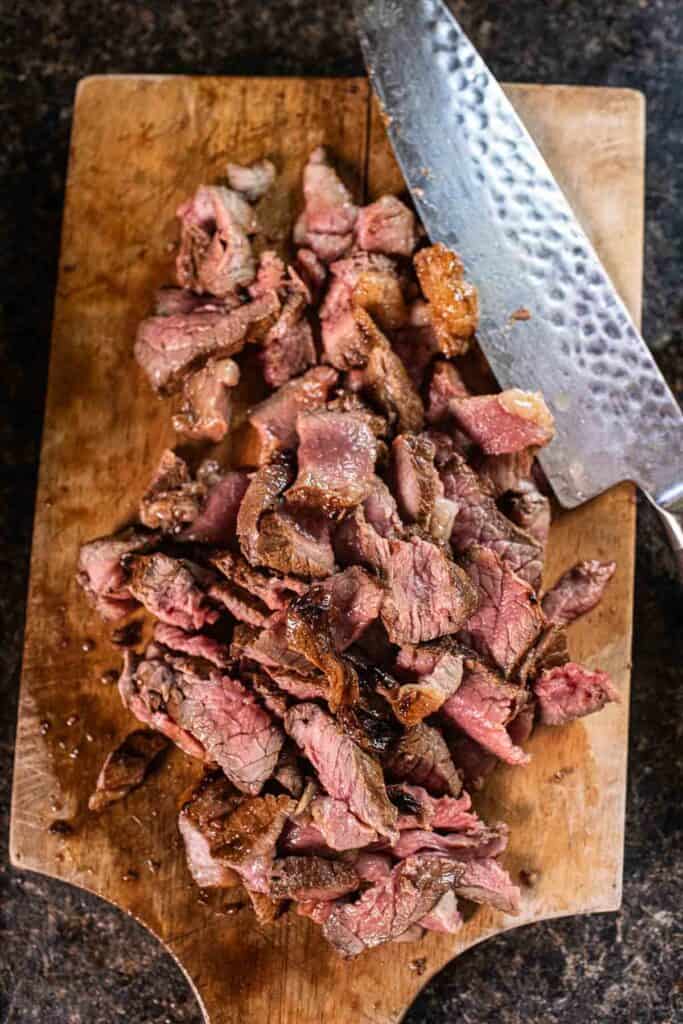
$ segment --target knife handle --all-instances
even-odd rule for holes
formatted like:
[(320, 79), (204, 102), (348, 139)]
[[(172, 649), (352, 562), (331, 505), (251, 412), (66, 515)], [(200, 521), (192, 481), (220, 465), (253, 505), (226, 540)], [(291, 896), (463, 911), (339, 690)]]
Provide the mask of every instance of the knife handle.
[(683, 487), (672, 488), (656, 500), (645, 491), (646, 496), (658, 514), (676, 561), (679, 582), (683, 584)]

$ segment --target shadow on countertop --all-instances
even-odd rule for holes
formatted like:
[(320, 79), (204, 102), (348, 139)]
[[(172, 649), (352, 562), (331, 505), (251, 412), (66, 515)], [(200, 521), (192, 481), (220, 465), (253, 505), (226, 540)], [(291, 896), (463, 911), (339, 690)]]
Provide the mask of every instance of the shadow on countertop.
[[(0, 2), (0, 67), (3, 101), (3, 147), (0, 158), (0, 726), (0, 1016), (2, 1024), (109, 1024), (123, 1018), (142, 1024), (199, 1024), (201, 1016), (179, 969), (144, 930), (102, 902), (56, 882), (11, 870), (6, 863), (11, 766), (31, 531), (69, 131), (75, 82), (85, 74), (112, 72), (247, 74), (355, 74), (363, 72), (347, 4), (336, 1), (206, 2), (39, 2), (20, 11)], [(468, 952), (434, 979), (406, 1017), (407, 1024), (441, 1024), (453, 1020), (500, 1024), (610, 1021), (667, 1024), (683, 1019), (683, 954), (677, 910), (683, 875), (680, 782), (683, 756), (681, 595), (667, 576), (667, 560), (648, 509), (640, 509), (624, 903), (621, 913), (557, 921), (511, 932)], [(648, 101), (648, 147), (645, 332), (672, 387), (683, 389), (683, 308), (679, 287), (683, 274), (683, 135), (679, 127), (683, 91), (683, 18), (678, 0), (519, 0), (514, 6), (501, 0), (463, 0), (452, 5), (500, 79), (630, 86), (644, 90)]]

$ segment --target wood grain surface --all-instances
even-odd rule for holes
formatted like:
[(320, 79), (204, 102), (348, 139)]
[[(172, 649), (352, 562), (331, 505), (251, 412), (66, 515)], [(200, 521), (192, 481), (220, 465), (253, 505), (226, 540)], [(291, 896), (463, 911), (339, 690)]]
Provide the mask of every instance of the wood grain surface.
[[(459, 934), (371, 951), (351, 964), (340, 961), (322, 940), (315, 925), (292, 914), (270, 928), (258, 928), (248, 911), (231, 912), (222, 893), (201, 897), (187, 872), (175, 825), (183, 790), (199, 775), (201, 768), (174, 749), (145, 786), (97, 816), (86, 808), (104, 753), (133, 725), (113, 686), (100, 680), (118, 661), (107, 634), (73, 580), (78, 545), (133, 518), (140, 493), (165, 445), (172, 443), (169, 405), (154, 398), (131, 356), (134, 332), (158, 285), (171, 280), (176, 231), (174, 208), (201, 182), (218, 180), (229, 158), (244, 162), (268, 155), (281, 171), (262, 218), (279, 244), (300, 204), (300, 174), (307, 155), (319, 142), (330, 146), (358, 200), (402, 185), (365, 80), (104, 77), (85, 80), (77, 91), (36, 516), (13, 791), (11, 854), (13, 865), (58, 877), (104, 896), (148, 926), (182, 964), (212, 1024), (316, 1024), (326, 1018), (338, 1024), (396, 1022), (431, 975), (460, 951), (502, 930), (557, 915), (616, 909), (620, 904), (626, 771), (635, 514), (633, 490), (626, 484), (558, 520), (553, 527), (547, 570), (549, 582), (580, 557), (616, 558), (618, 571), (601, 606), (570, 629), (574, 657), (609, 670), (622, 695), (621, 703), (565, 729), (538, 729), (528, 746), (534, 758), (528, 768), (498, 768), (478, 805), (483, 814), (509, 822), (513, 834), (505, 862), (514, 877), (523, 869), (538, 875), (524, 890), (522, 915), (515, 919), (485, 907), (475, 911)], [(508, 92), (566, 191), (632, 312), (639, 317), (642, 264), (644, 113), (642, 97), (630, 91), (558, 87), (510, 86)], [(55, 820), (69, 822), (69, 833), (48, 829)]]

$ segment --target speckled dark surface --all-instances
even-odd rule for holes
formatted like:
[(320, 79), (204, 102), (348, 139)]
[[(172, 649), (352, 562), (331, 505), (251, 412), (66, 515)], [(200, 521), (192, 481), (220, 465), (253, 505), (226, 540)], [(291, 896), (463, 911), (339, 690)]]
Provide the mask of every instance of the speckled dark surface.
[[(143, 930), (101, 902), (41, 877), (15, 872), (7, 866), (7, 832), (12, 753), (32, 517), (68, 141), (75, 83), (82, 75), (108, 72), (346, 74), (363, 70), (346, 1), (230, 0), (197, 2), (66, 0), (19, 5), (3, 0), (0, 4), (0, 61), (3, 143), (0, 153), (0, 1001), (0, 1020), (6, 1024), (110, 1024), (121, 1019), (139, 1024), (199, 1024), (201, 1014), (179, 970)], [(683, 959), (679, 909), (683, 870), (680, 783), (683, 756), (681, 595), (667, 576), (668, 562), (650, 517), (640, 512), (624, 907), (620, 913), (533, 926), (490, 942), (462, 957), (432, 982), (407, 1016), (410, 1023), (447, 1021), (546, 1024), (557, 1022), (673, 1022), (683, 1020)], [(644, 90), (648, 103), (648, 149), (645, 331), (670, 382), (680, 392), (683, 385), (683, 133), (683, 16), (679, 0), (462, 0), (453, 6), (499, 77), (509, 80), (629, 86)]]

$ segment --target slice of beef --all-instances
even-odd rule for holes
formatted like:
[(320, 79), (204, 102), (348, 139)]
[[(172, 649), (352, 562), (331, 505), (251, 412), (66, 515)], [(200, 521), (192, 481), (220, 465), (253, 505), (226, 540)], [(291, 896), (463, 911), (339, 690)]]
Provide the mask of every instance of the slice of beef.
[(545, 618), (535, 592), (525, 580), (518, 576), (489, 548), (473, 545), (465, 553), (463, 560), (466, 570), (479, 595), (478, 606), (465, 625), (462, 635), (463, 640), (498, 667), (506, 678), (512, 674), (545, 626)]
[(297, 378), (287, 382), (272, 395), (251, 410), (249, 417), (249, 422), (258, 435), (262, 462), (277, 448), (291, 449), (296, 447), (298, 440), (296, 425), (298, 414), (318, 409), (324, 406), (332, 389), (336, 384), (338, 375), (332, 367), (320, 366), (313, 368)]
[[(282, 719), (291, 704), (289, 696), (275, 682), (266, 672), (255, 666), (247, 668), (242, 667), (240, 671), (240, 677), (259, 698), (268, 711), (277, 718)], [(290, 781), (294, 779), (294, 775), (289, 773), (285, 765), (285, 773)], [(278, 779), (279, 770), (279, 764), (274, 773), (274, 778)], [(284, 786), (294, 797), (299, 794), (292, 793), (289, 785)], [(281, 753), (282, 758), (287, 742)]]
[(253, 567), (241, 556), (225, 550), (213, 554), (210, 561), (231, 584), (243, 591), (247, 591), (253, 598), (257, 598), (270, 611), (282, 610), (288, 605), (294, 596), (304, 594), (308, 588), (306, 583), (292, 576), (278, 576)]
[(393, 840), (395, 834), (396, 810), (389, 801), (380, 765), (347, 736), (329, 715), (314, 704), (303, 703), (289, 710), (285, 719), (286, 729), (314, 766), (320, 781), (330, 796), (346, 802), (350, 810), (361, 820), (373, 828), (381, 835)]
[(350, 661), (356, 671), (358, 687), (358, 696), (356, 701), (338, 709), (336, 715), (337, 721), (347, 735), (351, 737), (363, 750), (384, 762), (401, 736), (402, 730), (387, 700), (382, 696), (382, 691), (393, 692), (397, 687), (397, 682), (375, 663), (362, 656), (357, 648), (347, 652), (346, 659)]
[(457, 508), (456, 504), (444, 497), (444, 488), (435, 464), (436, 449), (430, 438), (424, 434), (414, 435), (400, 435), (393, 441), (391, 473), (393, 488), (397, 498), (401, 514), (405, 522), (414, 523), (430, 534), (438, 541), (449, 541)]
[(358, 252), (348, 258), (334, 263), (330, 266), (331, 281), (320, 310), (321, 329), (324, 358), (341, 371), (365, 365), (370, 346), (375, 343), (375, 332), (369, 328), (365, 316), (356, 317), (356, 309), (362, 309), (385, 330), (396, 328), (406, 321), (408, 315), (395, 262), (384, 256)]
[(545, 595), (542, 602), (543, 611), (548, 621), (558, 626), (566, 626), (582, 615), (593, 609), (601, 600), (605, 589), (616, 569), (616, 562), (601, 562), (597, 560), (586, 560), (578, 563), (566, 573), (559, 580)]
[(258, 298), (269, 292), (282, 292), (286, 286), (286, 274), (284, 262), (274, 250), (265, 250), (260, 254), (255, 280), (248, 287), (249, 295), (253, 298)]
[(288, 816), (293, 813), (295, 805), (293, 800), (286, 796), (267, 795), (243, 799), (237, 807), (217, 821), (210, 847), (212, 856), (238, 873), (248, 891), (269, 895), (271, 874), (276, 852), (276, 846)]
[(469, 396), (469, 392), (460, 373), (454, 364), (444, 359), (438, 359), (434, 363), (428, 386), (425, 416), (427, 422), (436, 425), (446, 422), (451, 418), (450, 404), (453, 399), (461, 399)]
[(206, 498), (207, 488), (203, 483), (193, 480), (187, 464), (170, 449), (166, 449), (141, 500), (139, 508), (139, 517), (143, 525), (166, 532), (177, 533), (183, 526), (197, 518)]
[(333, 540), (335, 557), (341, 565), (361, 565), (377, 572), (383, 572), (389, 564), (391, 553), (389, 541), (379, 534), (375, 528), (367, 521), (363, 507), (359, 506), (351, 511), (335, 529)]
[(232, 403), (231, 390), (239, 383), (240, 371), (236, 363), (230, 358), (209, 359), (206, 365), (195, 373), (187, 377), (183, 383), (182, 402), (179, 410), (172, 418), (174, 430), (194, 440), (208, 440), (216, 443), (224, 438), (230, 428)]
[(325, 901), (334, 900), (358, 889), (360, 880), (354, 868), (349, 864), (339, 861), (333, 861), (317, 857), (298, 857), (294, 856), (276, 859), (271, 870), (270, 891), (273, 897), (292, 899), (296, 901)]
[(362, 250), (406, 257), (410, 257), (415, 249), (418, 239), (417, 221), (412, 211), (394, 195), (383, 195), (373, 203), (359, 210), (356, 225), (356, 241)]
[(260, 359), (264, 379), (270, 387), (277, 388), (292, 378), (302, 373), (316, 362), (316, 353), (311, 326), (305, 316), (306, 298), (302, 291), (289, 290), (278, 319), (265, 336), (260, 353)]
[(287, 502), (293, 506), (311, 508), (328, 513), (334, 513), (356, 506), (368, 495), (375, 479), (374, 471), (378, 453), (377, 439), (362, 415), (319, 410), (311, 412), (300, 413), (297, 419), (297, 431), (299, 438), (297, 479), (286, 495)]
[(401, 648), (396, 659), (395, 672), (399, 680), (399, 685), (390, 691), (380, 687), (380, 691), (390, 703), (398, 720), (407, 726), (414, 725), (439, 710), (442, 705), (459, 687), (463, 670), (463, 654), (451, 644), (437, 641), (433, 644), (416, 646), (408, 645)]
[(439, 829), (459, 831), (470, 831), (479, 827), (480, 822), (478, 816), (471, 809), (471, 798), (464, 789), (459, 797), (445, 796), (435, 797), (428, 793), (424, 787), (403, 783), (388, 786), (389, 797), (399, 810), (398, 827), (400, 831), (407, 829)]
[(428, 375), (430, 365), (439, 351), (438, 340), (431, 320), (428, 304), (420, 299), (411, 302), (405, 322), (392, 332), (392, 345), (405, 367), (415, 387), (421, 391)]
[(456, 633), (470, 617), (476, 607), (477, 598), (476, 591), (464, 571), (451, 560), (441, 548), (418, 537), (413, 537), (408, 541), (389, 541), (390, 557), (386, 569), (387, 592), (382, 606), (381, 617), (391, 641), (398, 644), (425, 642), (446, 634)]
[(418, 854), (400, 862), (392, 869), (391, 874), (371, 887), (355, 903), (341, 902), (335, 903), (323, 926), (323, 935), (342, 956), (353, 957), (367, 949), (396, 939), (432, 910), (446, 891), (450, 890), (464, 874), (464, 867), (454, 861), (422, 854)]
[(439, 730), (422, 722), (408, 729), (394, 749), (386, 765), (387, 777), (397, 782), (407, 782), (418, 786), (422, 786), (435, 795), (440, 796), (449, 794), (454, 797), (458, 797), (462, 789), (462, 777), (455, 768), (445, 741)]
[(455, 453), (441, 470), (445, 496), (458, 506), (458, 512), (454, 521), (451, 542), (455, 551), (459, 553), (464, 552), (474, 543), (490, 549), (515, 573), (534, 586), (539, 585), (543, 566), (542, 548), (536, 539), (517, 527), (499, 511), (492, 496), (484, 489), (477, 476), (461, 455)]
[(519, 888), (513, 884), (508, 873), (495, 859), (486, 858), (470, 860), (464, 864), (464, 872), (454, 886), (455, 893), (459, 896), (477, 903), (487, 904), (505, 913), (516, 915), (520, 910), (521, 894)]
[(544, 629), (537, 641), (527, 653), (516, 674), (516, 678), (521, 684), (526, 685), (540, 674), (545, 669), (564, 665), (569, 661), (568, 640), (566, 632), (563, 627), (551, 625)]
[(226, 668), (230, 666), (232, 660), (228, 646), (213, 638), (202, 633), (190, 634), (179, 628), (162, 622), (156, 622), (154, 629), (154, 641), (176, 652), (205, 659), (220, 668)]
[(233, 292), (240, 286), (246, 286), (254, 279), (255, 265), (248, 236), (256, 230), (256, 222), (253, 210), (239, 194), (223, 187), (200, 185), (193, 197), (182, 204), (177, 211), (181, 227), (180, 247), (176, 260), (176, 272), (179, 286), (221, 297)]
[[(302, 818), (296, 816), (286, 824), (279, 842), (280, 853), (284, 855), (321, 855), (330, 858), (334, 856), (334, 850), (327, 844), (321, 831), (305, 814)], [(371, 830), (367, 830), (367, 826), (360, 826), (373, 835), (377, 835)]]
[(220, 617), (207, 599), (206, 589), (210, 575), (190, 561), (173, 558), (161, 553), (148, 554), (133, 554), (125, 557), (130, 592), (145, 608), (162, 621), (191, 633), (215, 622)]
[(530, 758), (522, 749), (514, 745), (505, 727), (516, 715), (526, 701), (526, 691), (521, 687), (507, 683), (475, 658), (466, 658), (464, 665), (464, 678), (458, 690), (441, 708), (441, 714), (456, 725), (472, 739), (500, 759), (510, 764), (527, 764)]
[(572, 661), (564, 665), (544, 670), (532, 686), (537, 699), (541, 723), (548, 725), (563, 725), (571, 721), (600, 710), (609, 702), (620, 702), (619, 694), (607, 673), (599, 670), (592, 671)]
[(312, 821), (322, 835), (327, 846), (336, 851), (342, 851), (360, 849), (379, 839), (377, 832), (354, 815), (345, 801), (327, 796), (318, 796), (311, 802), (310, 813)]
[(317, 306), (320, 300), (327, 278), (327, 269), (313, 250), (301, 247), (296, 253), (295, 266), (297, 272), (308, 290), (312, 302)]
[(430, 913), (421, 919), (419, 923), (421, 927), (431, 931), (448, 934), (456, 934), (464, 924), (464, 920), (459, 910), (456, 896), (454, 892), (449, 889), (439, 900)]
[(433, 851), (444, 852), (461, 861), (499, 856), (507, 847), (509, 830), (502, 824), (490, 828), (479, 821), (476, 826), (470, 830), (441, 834), (426, 830), (412, 829), (402, 831), (397, 842), (392, 845), (392, 854), (399, 859), (403, 859), (421, 851)]
[[(125, 650), (122, 669), (118, 682), (118, 688), (123, 704), (138, 720), (171, 739), (180, 749), (190, 756), (201, 759), (205, 759), (205, 750), (201, 742), (195, 738), (172, 718), (168, 711), (164, 695), (170, 692), (174, 685), (175, 679), (172, 669), (160, 659), (142, 659), (129, 650)], [(141, 679), (137, 677), (138, 669), (141, 669)]]
[(282, 611), (272, 615), (266, 629), (248, 636), (235, 631), (232, 648), (236, 655), (250, 659), (263, 667), (280, 688), (302, 700), (323, 698), (327, 692), (325, 680), (320, 672), (302, 655), (290, 649), (287, 639), (286, 612)]
[[(197, 517), (178, 534), (178, 539), (183, 542), (216, 545), (234, 543), (235, 533), (240, 505), (249, 485), (249, 478), (246, 473), (239, 471), (228, 471), (219, 475), (218, 479), (210, 483), (206, 499)], [(198, 479), (202, 476), (200, 467)]]
[(293, 229), (295, 245), (310, 247), (323, 262), (332, 262), (344, 254), (351, 246), (353, 239), (353, 229), (358, 212), (348, 191), (329, 162), (325, 148), (319, 147), (311, 153), (303, 173), (304, 209)]
[(403, 525), (399, 516), (396, 500), (386, 484), (380, 478), (376, 477), (373, 482), (371, 490), (362, 503), (363, 512), (367, 521), (379, 535), (385, 538), (399, 538), (403, 531)]
[(316, 623), (328, 636), (333, 651), (341, 653), (358, 640), (368, 626), (378, 617), (384, 593), (381, 583), (358, 566), (353, 566), (311, 587), (290, 605), (290, 613), (310, 619), (313, 626), (311, 615), (315, 615)]
[(134, 730), (107, 755), (98, 777), (95, 790), (89, 799), (88, 806), (91, 811), (101, 811), (110, 804), (124, 798), (134, 789), (142, 784), (159, 756), (169, 745), (169, 740), (159, 733), (151, 730)]
[(548, 540), (552, 517), (552, 512), (550, 500), (538, 490), (533, 481), (529, 480), (520, 485), (519, 492), (507, 495), (503, 505), (504, 512), (510, 520), (538, 542), (544, 553)]
[(554, 435), (554, 420), (540, 392), (526, 392), (515, 388), (493, 395), (476, 396), (454, 400), (450, 403), (449, 410), (461, 428), (485, 453), (495, 455), (520, 451), (531, 446), (538, 447), (548, 444)]
[(202, 659), (175, 655), (158, 648), (147, 651), (146, 657), (138, 664), (130, 681), (120, 685), (124, 702), (137, 717), (163, 732), (177, 743), (176, 729), (191, 737), (207, 761), (215, 761), (238, 789), (249, 794), (257, 794), (274, 769), (285, 738), (280, 728), (241, 683)]
[(440, 243), (422, 250), (414, 257), (414, 265), (423, 294), (430, 304), (430, 313), (441, 351), (448, 357), (459, 355), (466, 351), (478, 325), (479, 307), (476, 288), (465, 281), (463, 264), (459, 256)]
[(358, 308), (354, 314), (358, 325), (369, 341), (365, 366), (349, 375), (349, 383), (353, 390), (359, 391), (368, 397), (372, 404), (379, 408), (390, 424), (403, 433), (417, 432), (422, 428), (424, 417), (423, 403), (401, 359), (393, 350), (365, 310)]
[(488, 455), (478, 452), (473, 456), (471, 462), (479, 477), (493, 496), (499, 498), (511, 491), (515, 494), (522, 493), (526, 486), (530, 484), (535, 457), (535, 450), (531, 448), (523, 448), (518, 451), (495, 455)]
[(250, 626), (260, 627), (265, 625), (270, 614), (268, 609), (259, 598), (253, 596), (233, 584), (220, 581), (212, 585), (209, 590), (209, 596), (217, 604), (222, 606), (237, 620)]
[(188, 867), (195, 882), (202, 889), (215, 887), (230, 888), (239, 884), (239, 876), (229, 867), (212, 854), (211, 847), (218, 835), (221, 819), (234, 811), (243, 798), (219, 770), (206, 773), (182, 807), (178, 819), (178, 827), (184, 842)]
[(353, 705), (358, 699), (358, 678), (352, 666), (337, 653), (329, 621), (330, 603), (330, 593), (316, 594), (317, 588), (312, 588), (313, 594), (309, 592), (294, 601), (286, 612), (286, 640), (288, 648), (305, 658), (313, 666), (321, 672), (326, 682), (325, 696), (331, 709), (335, 711), (347, 704)]
[(280, 496), (294, 479), (293, 463), (290, 456), (283, 452), (276, 452), (257, 472), (252, 478), (241, 502), (236, 523), (236, 531), (243, 555), (253, 566), (262, 563), (260, 525), (264, 513), (276, 505)]
[(265, 332), (273, 322), (279, 309), (279, 299), (275, 293), (267, 293), (261, 297), (227, 312), (210, 309), (198, 310), (192, 313), (150, 317), (142, 321), (138, 329), (134, 349), (135, 358), (147, 376), (154, 390), (162, 394), (171, 394), (179, 389), (185, 376), (201, 367), (210, 357), (223, 358), (232, 356), (241, 351), (248, 340)]
[(231, 189), (242, 194), (249, 202), (255, 202), (262, 198), (270, 189), (275, 182), (276, 172), (274, 164), (269, 159), (262, 159), (246, 166), (231, 162), (227, 163), (227, 178)]
[(77, 580), (101, 616), (106, 620), (115, 621), (126, 616), (139, 605), (133, 597), (127, 583), (127, 574), (121, 561), (124, 556), (150, 550), (158, 543), (161, 535), (157, 532), (151, 533), (131, 526), (117, 533), (92, 540), (81, 547), (78, 562)]
[(162, 287), (156, 293), (154, 303), (154, 314), (158, 316), (167, 316), (190, 313), (202, 308), (212, 307), (217, 310), (226, 311), (241, 303), (236, 296), (229, 296), (224, 299), (217, 299), (213, 296), (199, 295), (188, 289), (173, 287)]
[(329, 523), (324, 517), (313, 512), (298, 510), (294, 513), (284, 509), (266, 512), (260, 521), (258, 555), (260, 563), (282, 574), (314, 578), (324, 578), (334, 572), (335, 565)]
[(531, 694), (526, 704), (522, 707), (514, 718), (508, 723), (507, 728), (508, 733), (514, 745), (520, 748), (530, 737), (534, 728), (536, 712), (536, 703)]
[[(303, 771), (303, 763), (296, 747), (288, 738), (280, 752), (276, 767), (273, 774), (273, 779), (278, 782), (287, 793), (298, 800), (304, 792), (305, 782)], [(280, 717), (284, 717), (287, 708), (283, 707)]]
[(386, 878), (390, 875), (392, 868), (392, 860), (388, 855), (380, 853), (371, 853), (360, 849), (355, 857), (353, 865), (358, 875), (362, 881), (373, 883), (380, 881)]

